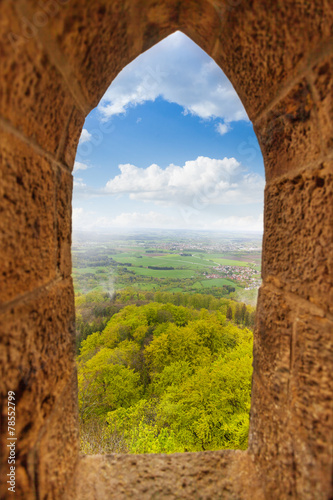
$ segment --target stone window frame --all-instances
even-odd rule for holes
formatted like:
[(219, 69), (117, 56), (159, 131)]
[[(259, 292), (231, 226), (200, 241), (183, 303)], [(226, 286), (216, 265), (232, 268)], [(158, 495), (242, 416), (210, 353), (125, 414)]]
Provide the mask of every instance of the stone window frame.
[[(55, 0), (42, 5), (35, 0), (4, 1), (0, 4), (2, 71), (0, 86), (1, 170), (3, 174), (0, 229), (5, 241), (0, 266), (7, 285), (0, 290), (3, 364), (2, 391), (15, 390), (18, 397), (18, 440), (17, 491), (26, 498), (136, 498), (192, 498), (198, 491), (202, 498), (311, 498), (326, 499), (330, 498), (332, 415), (330, 393), (332, 386), (332, 257), (327, 251), (332, 241), (332, 18), (332, 13), (326, 0), (294, 3), (290, 0), (269, 5), (263, 0), (180, 0), (112, 2)], [(266, 171), (263, 283), (259, 297), (254, 349), (254, 368), (249, 448), (246, 452), (225, 451), (167, 456), (102, 456), (78, 458), (77, 395), (73, 350), (74, 318), (73, 291), (70, 273), (72, 170), (77, 144), (85, 117), (96, 104), (116, 74), (133, 58), (176, 30), (181, 30), (208, 53), (223, 70), (238, 93), (251, 120), (263, 153)]]

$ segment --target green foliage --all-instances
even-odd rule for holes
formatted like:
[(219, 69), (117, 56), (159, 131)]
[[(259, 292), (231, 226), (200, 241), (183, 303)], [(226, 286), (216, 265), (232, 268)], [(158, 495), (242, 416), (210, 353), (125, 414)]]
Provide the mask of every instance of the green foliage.
[[(252, 332), (243, 326), (236, 326), (226, 315), (231, 313), (244, 323), (248, 309), (231, 301), (198, 294), (187, 298), (188, 304), (184, 305), (182, 295), (159, 292), (150, 296), (157, 301), (139, 305), (131, 304), (124, 307), (110, 318), (103, 331), (90, 334), (81, 344), (80, 354), (77, 359), (78, 369), (80, 415), (85, 438), (81, 443), (82, 451), (92, 453), (108, 450), (133, 453), (166, 453), (224, 449), (245, 449), (247, 445), (252, 371)], [(131, 299), (131, 291), (122, 292), (121, 300), (128, 303)], [(96, 428), (101, 432), (99, 441)], [(141, 293), (140, 301), (147, 296)], [(164, 303), (171, 295), (172, 301)], [(207, 308), (201, 307), (204, 302)]]

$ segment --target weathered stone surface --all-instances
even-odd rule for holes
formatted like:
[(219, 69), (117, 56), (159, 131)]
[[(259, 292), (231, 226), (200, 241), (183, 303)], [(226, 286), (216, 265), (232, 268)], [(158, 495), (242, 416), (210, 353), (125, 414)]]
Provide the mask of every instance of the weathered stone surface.
[(294, 78), (302, 67), (307, 64), (309, 56), (315, 50), (318, 45), (325, 45), (332, 36), (333, 12), (327, 0), (290, 2), (276, 2), (264, 0), (227, 0), (223, 2), (214, 2), (215, 8), (219, 10), (222, 23), (219, 39), (219, 44), (214, 55), (215, 60), (220, 65), (232, 82), (243, 102), (251, 120), (255, 120), (256, 116), (264, 110), (265, 106), (278, 96), (280, 90), (284, 88), (290, 78)]
[(70, 491), (73, 487), (73, 479), (77, 458), (79, 451), (78, 416), (77, 401), (77, 381), (76, 372), (74, 372), (58, 400), (53, 412), (48, 421), (48, 425), (42, 429), (36, 448), (37, 473), (39, 479), (37, 487), (39, 498), (47, 498), (56, 500), (63, 497), (67, 487)]
[[(60, 498), (66, 488), (69, 499), (175, 498), (278, 499), (327, 500), (333, 496), (330, 480), (332, 425), (332, 233), (333, 229), (332, 168), (324, 159), (332, 150), (332, 11), (329, 0), (269, 2), (265, 0), (108, 0), (3, 0), (0, 4), (0, 116), (5, 131), (9, 124), (19, 132), (15, 135), (3, 134), (1, 145), (1, 232), (0, 274), (5, 284), (0, 287), (0, 298), (8, 304), (1, 307), (1, 391), (13, 390), (18, 393), (17, 418), (18, 445), (17, 492), (18, 498)], [(179, 28), (185, 32), (215, 59), (232, 81), (255, 125), (265, 159), (267, 176), (263, 270), (265, 282), (259, 297), (254, 368), (249, 451), (245, 452), (219, 452), (165, 456), (81, 457), (73, 473), (77, 448), (76, 406), (73, 383), (73, 293), (70, 277), (70, 221), (72, 182), (70, 173), (86, 110), (96, 105), (113, 78), (136, 56)], [(22, 133), (33, 143), (31, 149), (14, 137)], [(43, 156), (56, 158), (52, 164)], [(1, 457), (5, 460), (3, 439)]]
[(332, 446), (333, 438), (333, 409), (332, 404), (333, 382), (333, 356), (332, 339), (333, 323), (325, 318), (310, 314), (303, 301), (299, 301), (292, 296), (286, 297), (282, 291), (265, 285), (261, 290), (259, 301), (258, 320), (259, 327), (255, 333), (254, 350), (254, 373), (252, 393), (251, 426), (249, 445), (249, 452), (254, 454), (255, 460), (259, 468), (266, 498), (284, 498), (325, 499), (330, 498), (331, 486), (331, 472), (333, 464)]
[[(96, 106), (108, 86), (122, 68), (142, 51), (142, 33), (139, 37), (132, 36), (129, 29), (134, 21), (131, 13), (132, 1), (93, 2), (86, 0), (72, 0), (68, 2), (57, 2), (58, 9), (44, 28), (47, 36), (55, 40), (69, 65), (73, 78), (79, 81), (83, 93), (92, 108)], [(33, 0), (27, 5), (29, 13), (29, 19), (32, 20), (36, 12), (43, 10), (41, 6), (46, 5), (48, 1)], [(142, 16), (142, 8), (139, 12)]]
[(63, 150), (60, 154), (60, 160), (64, 163), (71, 169), (73, 168), (77, 147), (80, 136), (84, 122), (85, 118), (82, 112), (74, 107), (72, 112), (66, 133), (66, 137), (64, 143)]
[(57, 239), (57, 263), (58, 271), (63, 277), (67, 278), (71, 273), (72, 268), (71, 255), (71, 238), (72, 226), (71, 222), (72, 210), (72, 192), (73, 180), (72, 175), (63, 169), (59, 168), (57, 172), (57, 184), (56, 199), (57, 213), (56, 217)]
[(305, 308), (300, 307), (295, 318), (294, 331), (295, 338), (292, 353), (292, 369), (290, 387), (290, 408), (292, 415), (292, 431), (294, 438), (294, 456), (297, 471), (296, 482), (296, 489), (298, 497), (307, 498), (325, 499), (330, 497), (333, 462), (333, 406), (332, 402), (333, 386), (333, 348), (332, 344), (333, 322), (326, 319), (309, 315)]
[(221, 20), (220, 12), (214, 4), (213, 6), (208, 2), (202, 2), (199, 0), (192, 0), (187, 2), (183, 2), (179, 11), (179, 20), (180, 30), (188, 36), (209, 54), (212, 54), (221, 31)]
[(332, 248), (333, 234), (333, 173), (331, 165), (327, 163), (312, 171), (307, 171), (292, 178), (284, 178), (267, 186), (265, 196), (265, 231), (263, 243), (263, 268), (262, 273), (264, 278), (274, 280), (275, 284), (288, 291), (293, 292), (327, 310), (332, 310), (333, 304), (332, 286), (333, 276), (333, 254), (328, 250)]
[(73, 105), (73, 99), (62, 79), (61, 74), (51, 65), (47, 56), (38, 40), (38, 23), (32, 23), (24, 16), (19, 18), (13, 6), (14, 2), (0, 2), (0, 43), (1, 65), (0, 94), (0, 116), (4, 117), (27, 136), (35, 141), (47, 151), (55, 153), (58, 147), (63, 129), (66, 124)]
[(333, 58), (331, 57), (315, 66), (313, 70), (313, 77), (315, 89), (317, 91), (319, 100), (317, 104), (319, 119), (321, 134), (321, 138), (323, 143), (324, 153), (332, 151), (333, 145), (333, 126), (332, 122), (333, 110)]
[[(185, 2), (174, 0), (159, 2), (152, 0), (103, 2), (99, 3), (79, 0), (74, 0), (60, 7), (52, 20), (44, 28), (57, 43), (70, 65), (73, 77), (79, 81), (84, 95), (91, 107), (96, 106), (104, 92), (123, 67), (140, 54), (179, 28), (194, 37), (197, 43), (206, 50), (212, 50), (216, 40), (213, 34), (217, 35), (220, 25), (219, 17), (215, 9), (209, 3), (196, 0)], [(36, 12), (41, 11), (41, 6), (49, 3), (33, 0), (29, 6), (31, 22)], [(100, 34), (97, 38), (94, 33)]]
[[(73, 484), (64, 499), (97, 500), (104, 498), (119, 500), (132, 499), (206, 499), (263, 499), (262, 491), (256, 479), (253, 464), (245, 452), (227, 450), (220, 452), (209, 452), (166, 455), (124, 455), (88, 456), (82, 457), (75, 472)], [(250, 483), (252, 488), (245, 491)]]
[(294, 463), (293, 440), (290, 430), (290, 414), (286, 406), (280, 407), (272, 397), (270, 393), (265, 390), (265, 385), (254, 375), (252, 391), (251, 424), (249, 439), (249, 452), (256, 466), (259, 476), (259, 480), (264, 492), (264, 499), (277, 499), (298, 498), (296, 494), (295, 469)]
[[(74, 317), (74, 305), (72, 283), (71, 279), (54, 285), (50, 290), (43, 289), (30, 300), (9, 308), (0, 314), (1, 335), (0, 353), (1, 357), (0, 388), (1, 394), (5, 396), (2, 400), (1, 417), (4, 423), (7, 418), (7, 402), (6, 395), (8, 390), (15, 391), (16, 415), (17, 457), (17, 466), (24, 469), (21, 474), (27, 476), (22, 485), (18, 484), (18, 491), (25, 489), (27, 480), (32, 490), (35, 479), (34, 464), (34, 447), (41, 429), (45, 423), (65, 386), (67, 381), (71, 378), (74, 368), (74, 339), (73, 335)], [(2, 449), (1, 457), (4, 462), (6, 458), (4, 451), (7, 435), (4, 431), (2, 438)], [(61, 449), (64, 445), (60, 442), (53, 442), (53, 446)], [(8, 467), (3, 463), (4, 468)]]
[(270, 394), (270, 400), (274, 403), (273, 412), (277, 407), (286, 404), (288, 396), (290, 373), (290, 349), (292, 338), (292, 334), (293, 318), (291, 313), (292, 309), (291, 304), (286, 301), (283, 294), (277, 290), (271, 290), (263, 285), (260, 291), (260, 297), (258, 302), (257, 319), (258, 325), (255, 332), (254, 341), (254, 359), (253, 366), (256, 377), (261, 383), (265, 387), (265, 391)]
[(0, 303), (8, 301), (48, 282), (55, 277), (56, 268), (55, 235), (55, 188), (54, 184), (55, 176), (49, 162), (40, 156), (31, 148), (13, 136), (1, 131), (0, 160), (2, 176), (0, 186), (0, 242), (1, 246), (0, 275), (6, 285), (0, 287)]
[(296, 169), (306, 166), (319, 158), (321, 153), (319, 124), (317, 118), (316, 107), (310, 86), (304, 79), (284, 98), (280, 101), (262, 118), (254, 125), (263, 154), (266, 167), (266, 177), (267, 181)]
[(294, 475), (289, 473), (293, 470), (293, 446), (292, 435), (290, 431), (289, 393), (291, 360), (291, 349), (293, 334), (293, 305), (285, 299), (284, 294), (273, 288), (262, 286), (258, 300), (257, 325), (254, 336), (254, 352), (252, 396), (250, 420), (251, 424), (249, 440), (249, 452), (254, 455), (254, 459), (259, 471), (261, 483), (265, 492), (265, 498), (295, 498), (296, 487)]

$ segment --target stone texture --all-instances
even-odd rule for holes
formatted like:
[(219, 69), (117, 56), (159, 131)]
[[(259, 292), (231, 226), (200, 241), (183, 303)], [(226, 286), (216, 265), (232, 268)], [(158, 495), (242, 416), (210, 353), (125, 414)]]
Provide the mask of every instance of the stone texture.
[(295, 466), (292, 435), (290, 431), (290, 415), (288, 409), (278, 407), (270, 394), (265, 391), (265, 385), (262, 385), (254, 376), (252, 391), (251, 426), (249, 441), (249, 452), (253, 457), (259, 476), (259, 481), (264, 491), (264, 498), (268, 500), (273, 499), (277, 499), (282, 500), (299, 498), (296, 493)]
[(65, 85), (61, 75), (50, 63), (47, 56), (38, 40), (39, 27), (24, 17), (19, 18), (13, 6), (14, 2), (0, 2), (0, 44), (1, 66), (0, 95), (0, 115), (6, 119), (28, 137), (35, 141), (48, 152), (55, 153), (59, 144), (63, 128), (66, 124), (73, 105), (73, 99)]
[(74, 107), (71, 115), (65, 137), (63, 149), (60, 153), (60, 160), (69, 167), (71, 171), (73, 167), (78, 143), (80, 137), (84, 122), (85, 118), (81, 111)]
[(253, 366), (256, 377), (265, 388), (265, 392), (269, 393), (272, 402), (274, 402), (274, 411), (278, 406), (282, 406), (287, 402), (290, 376), (290, 349), (292, 338), (292, 328), (293, 322), (291, 314), (292, 306), (285, 299), (283, 294), (277, 290), (262, 287), (260, 291), (260, 296), (257, 309), (257, 319), (258, 325), (255, 332), (254, 345), (254, 359)]
[(319, 159), (321, 153), (319, 124), (317, 118), (316, 107), (310, 86), (305, 79), (291, 90), (286, 97), (281, 100), (262, 118), (256, 122), (254, 126), (263, 155), (266, 167), (266, 176), (267, 182), (278, 176), (307, 165)]
[[(42, 429), (36, 449), (38, 482), (36, 486), (37, 491), (40, 498), (58, 499), (63, 497), (66, 488), (71, 489), (73, 484), (73, 478), (79, 447), (78, 420), (77, 395), (77, 381), (76, 372), (74, 372), (59, 399), (53, 412), (48, 421), (48, 425)], [(55, 443), (61, 444), (61, 446), (55, 446)]]
[[(34, 489), (35, 473), (34, 447), (40, 431), (50, 415), (59, 396), (74, 370), (74, 305), (72, 283), (71, 279), (59, 283), (48, 289), (41, 290), (34, 298), (2, 311), (0, 315), (1, 335), (0, 351), (1, 355), (0, 390), (2, 396), (1, 418), (4, 423), (7, 418), (7, 400), (5, 395), (10, 390), (15, 392), (16, 402), (17, 465), (21, 470), (21, 474), (24, 479), (22, 484), (18, 484), (18, 491), (26, 489), (28, 483), (30, 490)], [(2, 460), (6, 460), (4, 449), (8, 434), (4, 432), (2, 436), (2, 451), (0, 455)], [(54, 441), (52, 445), (57, 449), (63, 449), (63, 443)], [(23, 495), (20, 498), (29, 498)]]
[[(0, 271), (4, 284), (0, 288), (1, 351), (1, 394), (10, 389), (17, 392), (17, 429), (18, 435), (17, 498), (49, 499), (65, 497), (69, 499), (125, 498), (276, 499), (328, 500), (333, 497), (330, 475), (332, 468), (332, 249), (332, 167), (327, 160), (332, 150), (332, 11), (329, 0), (269, 2), (265, 0), (70, 0), (3, 0), (0, 4), (0, 123), (3, 131), (1, 145), (0, 223), (1, 235)], [(263, 263), (264, 285), (259, 296), (254, 365), (249, 451), (243, 452), (226, 451), (166, 456), (136, 456), (78, 457), (73, 352), (73, 293), (70, 272), (72, 166), (85, 112), (96, 105), (113, 78), (136, 56), (179, 28), (213, 57), (231, 80), (255, 126), (265, 160), (268, 183), (265, 198), (265, 227)], [(1, 440), (1, 458), (5, 461), (5, 439)], [(6, 417), (6, 409), (2, 406), (2, 423)]]
[(332, 344), (333, 322), (326, 319), (309, 315), (307, 309), (299, 308), (295, 322), (295, 340), (292, 355), (292, 374), (290, 386), (290, 409), (293, 415), (292, 428), (294, 439), (294, 451), (295, 461), (298, 473), (296, 480), (296, 489), (299, 497), (322, 499), (330, 498), (333, 460), (333, 406), (332, 402), (333, 386), (333, 348)]
[(333, 382), (333, 354), (332, 339), (333, 323), (325, 317), (311, 314), (303, 302), (291, 295), (286, 297), (283, 291), (276, 289), (270, 285), (265, 285), (260, 292), (258, 312), (258, 328), (255, 333), (254, 346), (254, 373), (252, 393), (251, 428), (249, 443), (249, 452), (254, 454), (256, 463), (259, 467), (266, 498), (279, 498), (326, 499), (331, 497), (331, 473), (333, 462), (332, 446), (333, 438), (333, 408), (332, 404)]
[[(234, 451), (212, 452), (190, 453), (167, 455), (126, 455), (86, 456), (81, 458), (75, 473), (75, 480), (64, 499), (73, 500), (77, 498), (81, 500), (98, 500), (104, 498), (119, 500), (132, 499), (171, 499), (193, 499), (197, 500), (255, 498), (259, 500), (263, 499), (262, 492), (253, 472), (253, 467), (246, 453)], [(250, 479), (251, 488), (246, 492)]]
[[(216, 9), (208, 3), (196, 0), (181, 2), (174, 0), (159, 2), (155, 0), (124, 1), (116, 0), (109, 2), (91, 2), (87, 0), (72, 0), (59, 8), (57, 13), (43, 29), (56, 41), (70, 66), (73, 78), (80, 82), (84, 96), (91, 107), (96, 106), (110, 83), (124, 67), (142, 52), (148, 49), (179, 28), (194, 37), (196, 42), (206, 50), (211, 50), (216, 42), (213, 33), (218, 34), (220, 22)], [(29, 20), (33, 22), (33, 16), (49, 1), (32, 0), (29, 4)]]
[(63, 277), (67, 278), (71, 273), (72, 268), (71, 255), (71, 238), (72, 226), (71, 222), (72, 210), (72, 202), (73, 180), (72, 175), (64, 170), (58, 167), (57, 176), (56, 207), (57, 207), (57, 220), (56, 224), (57, 232), (57, 265), (58, 271)]
[(332, 151), (333, 145), (333, 126), (332, 122), (333, 110), (333, 58), (331, 57), (315, 66), (313, 70), (313, 76), (314, 86), (318, 96), (318, 101), (317, 105), (319, 118), (320, 127), (323, 144), (324, 154)]
[(293, 442), (290, 430), (289, 395), (291, 360), (291, 350), (293, 330), (293, 305), (285, 299), (284, 294), (279, 291), (263, 285), (258, 299), (257, 322), (257, 327), (254, 334), (254, 350), (252, 398), (250, 419), (251, 423), (249, 439), (249, 452), (254, 455), (254, 459), (260, 472), (260, 478), (265, 494), (265, 498), (296, 498), (296, 488), (294, 472)]
[(320, 46), (325, 47), (332, 36), (333, 12), (327, 0), (289, 2), (260, 0), (227, 0), (223, 2), (213, 2), (220, 14), (222, 26), (219, 37), (219, 44), (213, 57), (230, 79), (240, 96), (252, 121), (263, 111), (266, 105), (272, 101), (287, 84), (290, 77), (294, 78), (304, 65), (308, 63), (309, 55)]
[(221, 29), (221, 19), (215, 5), (214, 7), (208, 2), (202, 2), (199, 0), (192, 0), (187, 2), (183, 2), (179, 11), (179, 20), (180, 30), (188, 36), (204, 50), (210, 55), (213, 51), (219, 36)]
[(333, 173), (331, 163), (326, 163), (311, 171), (307, 171), (299, 174), (293, 178), (285, 178), (270, 184), (266, 187), (265, 200), (265, 231), (263, 243), (263, 251), (264, 255), (262, 273), (264, 278), (273, 280), (276, 285), (289, 291), (295, 293), (326, 310), (332, 310), (333, 302), (332, 282), (333, 278), (333, 255), (328, 249), (332, 248), (333, 234)]
[[(71, 71), (71, 77), (79, 81), (83, 93), (92, 108), (96, 105), (112, 80), (124, 66), (124, 62), (128, 63), (139, 54), (142, 48), (142, 37), (130, 37), (129, 28), (132, 22), (131, 13), (131, 1), (93, 2), (86, 0), (72, 0), (68, 2), (57, 2), (58, 8), (54, 16), (50, 17), (49, 21), (43, 30), (56, 42), (69, 64)], [(34, 0), (27, 4), (30, 21), (36, 12), (42, 10), (41, 6), (46, 5), (47, 1)], [(137, 50), (133, 49), (134, 44), (138, 44)]]
[(1, 135), (0, 156), (1, 172), (0, 195), (0, 242), (1, 246), (0, 275), (6, 286), (0, 286), (0, 303), (8, 301), (48, 282), (55, 277), (55, 264), (56, 260), (55, 243), (55, 188), (54, 184), (55, 176), (49, 161), (40, 156), (31, 148), (13, 136), (2, 131)]

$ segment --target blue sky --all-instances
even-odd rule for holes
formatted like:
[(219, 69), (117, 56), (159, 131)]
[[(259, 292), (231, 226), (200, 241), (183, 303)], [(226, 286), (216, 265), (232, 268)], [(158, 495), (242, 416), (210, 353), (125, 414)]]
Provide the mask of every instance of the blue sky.
[(78, 147), (74, 169), (73, 229), (105, 231), (122, 228), (163, 228), (262, 232), (264, 174), (263, 159), (251, 124), (241, 103), (230, 82), (211, 58), (182, 33), (176, 32), (140, 56), (123, 70), (112, 83), (97, 107), (86, 118)]

